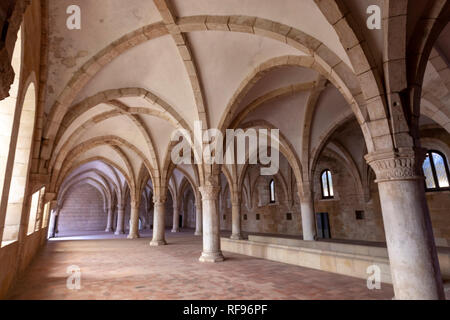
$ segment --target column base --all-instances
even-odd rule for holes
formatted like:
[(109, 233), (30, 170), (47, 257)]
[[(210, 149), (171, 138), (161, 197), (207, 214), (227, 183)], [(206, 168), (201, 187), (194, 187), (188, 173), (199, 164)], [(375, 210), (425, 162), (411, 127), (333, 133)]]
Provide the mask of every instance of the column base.
[(150, 246), (162, 246), (167, 245), (166, 241), (164, 240), (153, 240), (150, 242)]
[(242, 235), (238, 234), (232, 234), (230, 237), (230, 239), (235, 240), (243, 240), (243, 239)]
[(172, 229), (171, 231), (172, 233), (176, 233), (180, 232), (180, 229)]
[(107, 228), (106, 227), (105, 232), (113, 232), (113, 229), (111, 228)]
[(195, 231), (194, 235), (197, 236), (202, 236), (202, 232), (200, 231)]
[(207, 263), (215, 263), (224, 261), (225, 259), (221, 251), (218, 252), (210, 253), (201, 252), (203, 253), (199, 259), (200, 262)]
[(117, 231), (116, 230), (115, 235), (121, 235), (126, 233), (123, 231)]
[(129, 235), (128, 234), (127, 239), (136, 239), (140, 238), (140, 235), (138, 234), (134, 234), (136, 235)]

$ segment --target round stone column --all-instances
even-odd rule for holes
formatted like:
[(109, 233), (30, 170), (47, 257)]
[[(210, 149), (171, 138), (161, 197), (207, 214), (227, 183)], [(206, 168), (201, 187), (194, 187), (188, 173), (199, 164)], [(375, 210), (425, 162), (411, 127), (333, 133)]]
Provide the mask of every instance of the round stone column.
[(308, 241), (314, 241), (316, 237), (316, 232), (315, 217), (314, 206), (312, 196), (308, 196), (302, 197), (301, 195), (300, 200), (301, 214), (302, 220), (302, 224), (303, 240)]
[(130, 222), (130, 227), (129, 234), (127, 238), (130, 239), (135, 239), (139, 238), (139, 210), (140, 204), (137, 202), (132, 201), (131, 205)]
[(180, 232), (179, 219), (178, 205), (174, 204), (173, 209), (173, 226), (171, 231), (172, 233), (176, 233)]
[(56, 223), (57, 217), (59, 213), (59, 209), (53, 209), (50, 214), (49, 223), (48, 234), (48, 238), (52, 238), (55, 237), (56, 227)]
[(376, 173), (388, 251), (392, 280), (396, 299), (403, 300), (433, 300), (445, 298), (437, 253), (425, 193), (422, 165), (424, 158), (424, 152), (408, 150), (396, 153), (371, 154), (365, 157)]
[(208, 262), (213, 263), (223, 261), (224, 259), (223, 255), (220, 249), (220, 233), (219, 214), (217, 208), (218, 197), (220, 189), (220, 186), (210, 185), (206, 185), (199, 188), (202, 195), (203, 230), (203, 251), (199, 261), (202, 262)]
[(167, 244), (165, 240), (165, 200), (158, 200), (154, 202), (154, 213), (153, 234), (153, 238), (151, 242), (150, 243), (151, 246), (160, 246), (165, 245)]
[(112, 224), (113, 214), (113, 208), (109, 207), (111, 208), (108, 208), (107, 225), (105, 231), (106, 232), (112, 232), (113, 230)]
[(115, 234), (116, 235), (124, 234), (124, 223), (125, 209), (123, 205), (118, 205), (117, 224)]
[(202, 217), (202, 202), (200, 201), (196, 201), (195, 208), (196, 206), (196, 224), (195, 235), (197, 236), (201, 236), (202, 234), (202, 224), (203, 226)]
[(242, 239), (241, 230), (241, 206), (240, 199), (238, 198), (232, 201), (232, 234), (230, 238), (234, 240), (240, 240)]

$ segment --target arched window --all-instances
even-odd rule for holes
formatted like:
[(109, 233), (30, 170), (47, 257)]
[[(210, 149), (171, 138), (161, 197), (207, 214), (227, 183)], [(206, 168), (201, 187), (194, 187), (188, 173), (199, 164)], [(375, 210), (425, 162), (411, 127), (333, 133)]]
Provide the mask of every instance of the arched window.
[(322, 197), (325, 199), (329, 199), (334, 198), (334, 193), (332, 181), (332, 176), (331, 171), (327, 169), (328, 170), (323, 171), (321, 175)]
[(269, 186), (270, 190), (270, 203), (275, 203), (275, 183), (273, 179), (270, 182)]
[(41, 202), (45, 193), (45, 187), (43, 187), (32, 195), (30, 208), (29, 221), (28, 226), (27, 235), (29, 235), (39, 230), (39, 219), (38, 212), (41, 205)]
[(447, 160), (443, 154), (438, 151), (431, 150), (427, 153), (425, 161), (423, 165), (423, 169), (426, 180), (426, 187), (427, 191), (449, 190), (450, 184), (449, 185), (450, 180), (449, 177), (450, 177), (448, 164)]
[(2, 241), (2, 246), (18, 240), (19, 231), (21, 222), (22, 211), (26, 194), (27, 179), (30, 168), (31, 152), (35, 121), (35, 117), (36, 93), (34, 84), (30, 83), (23, 98), (22, 104), (17, 110), (20, 114), (20, 119), (18, 124), (18, 132), (14, 154), (9, 156), (13, 156), (13, 165), (11, 169), (10, 183), (8, 193), (7, 206)]
[(21, 68), (22, 48), (21, 33), (21, 29), (19, 29), (15, 46), (13, 52), (11, 64), (15, 74), (15, 76), (9, 92), (9, 97), (6, 98), (0, 101), (0, 144), (0, 198), (1, 200), (4, 186), (4, 180), (7, 172), (6, 170), (7, 163), (10, 156), (10, 144), (13, 127), (14, 118), (14, 114), (16, 110), (16, 105), (19, 88), (19, 84)]

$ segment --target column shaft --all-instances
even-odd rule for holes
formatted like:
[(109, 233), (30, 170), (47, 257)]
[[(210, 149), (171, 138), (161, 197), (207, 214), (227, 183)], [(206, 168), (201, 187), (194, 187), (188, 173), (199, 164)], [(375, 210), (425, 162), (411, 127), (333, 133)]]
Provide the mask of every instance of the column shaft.
[(439, 264), (425, 192), (422, 165), (424, 159), (425, 151), (418, 149), (407, 149), (394, 152), (371, 154), (365, 157), (376, 173), (383, 218), (393, 286), (396, 299), (426, 300), (445, 299)]
[(130, 221), (130, 227), (129, 234), (127, 238), (130, 239), (135, 239), (139, 238), (139, 207), (140, 207), (139, 203), (132, 202), (131, 206)]
[(390, 264), (392, 278), (396, 299), (407, 299), (419, 300), (432, 299), (444, 299), (443, 285), (436, 248), (423, 186), (423, 180), (382, 182), (378, 184)]
[(165, 245), (167, 244), (165, 240), (165, 201), (159, 201), (154, 203), (154, 213), (153, 234), (153, 238), (151, 242), (150, 243), (151, 246), (158, 246)]
[(312, 197), (308, 197), (300, 203), (301, 207), (302, 227), (303, 236), (303, 240), (310, 241), (314, 241), (316, 236), (315, 215), (314, 211), (314, 207)]
[(56, 222), (57, 214), (58, 214), (57, 210), (51, 210), (51, 212), (49, 222), (48, 234), (48, 238), (52, 238), (55, 237)]
[(202, 205), (201, 201), (197, 201), (199, 202), (196, 202), (196, 226), (195, 235), (197, 236), (201, 236), (202, 234), (202, 227), (203, 223), (202, 218)]
[(125, 211), (124, 206), (120, 205), (118, 207), (117, 224), (115, 234), (117, 235), (126, 233), (124, 231), (124, 219)]
[(172, 233), (176, 233), (180, 231), (179, 220), (179, 215), (178, 208), (176, 204), (174, 204), (173, 211), (173, 222)]
[(112, 232), (113, 230), (112, 224), (113, 212), (113, 208), (108, 208), (107, 225), (105, 231), (106, 232)]
[(241, 240), (242, 239), (241, 228), (241, 205), (239, 201), (236, 201), (232, 203), (232, 232), (231, 239), (237, 240)]
[(200, 188), (202, 195), (203, 231), (203, 251), (199, 262), (219, 262), (224, 260), (224, 258), (220, 248), (220, 222), (217, 208), (218, 196), (220, 187), (207, 185)]

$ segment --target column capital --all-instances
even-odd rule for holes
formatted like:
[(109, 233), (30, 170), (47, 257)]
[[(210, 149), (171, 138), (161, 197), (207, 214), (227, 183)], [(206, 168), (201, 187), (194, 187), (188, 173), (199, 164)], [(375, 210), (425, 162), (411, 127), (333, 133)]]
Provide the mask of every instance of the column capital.
[(140, 202), (136, 201), (131, 201), (131, 205), (130, 203), (131, 208), (135, 208), (139, 209), (140, 206)]
[(220, 190), (221, 189), (219, 185), (214, 183), (210, 180), (207, 180), (205, 184), (200, 187), (199, 190), (202, 196), (202, 200), (217, 200)]
[(365, 156), (367, 162), (375, 172), (377, 179), (376, 183), (399, 180), (414, 180), (423, 179), (422, 166), (426, 154), (426, 150), (421, 148), (408, 148), (406, 149), (401, 149), (397, 151), (381, 152), (372, 153)]
[(311, 190), (311, 185), (309, 181), (302, 181), (304, 182), (300, 183), (297, 184), (298, 194), (300, 201), (301, 202), (309, 202), (313, 198), (313, 194)]
[(157, 199), (159, 200), (155, 200), (153, 201), (154, 207), (161, 206), (165, 205), (166, 199)]

